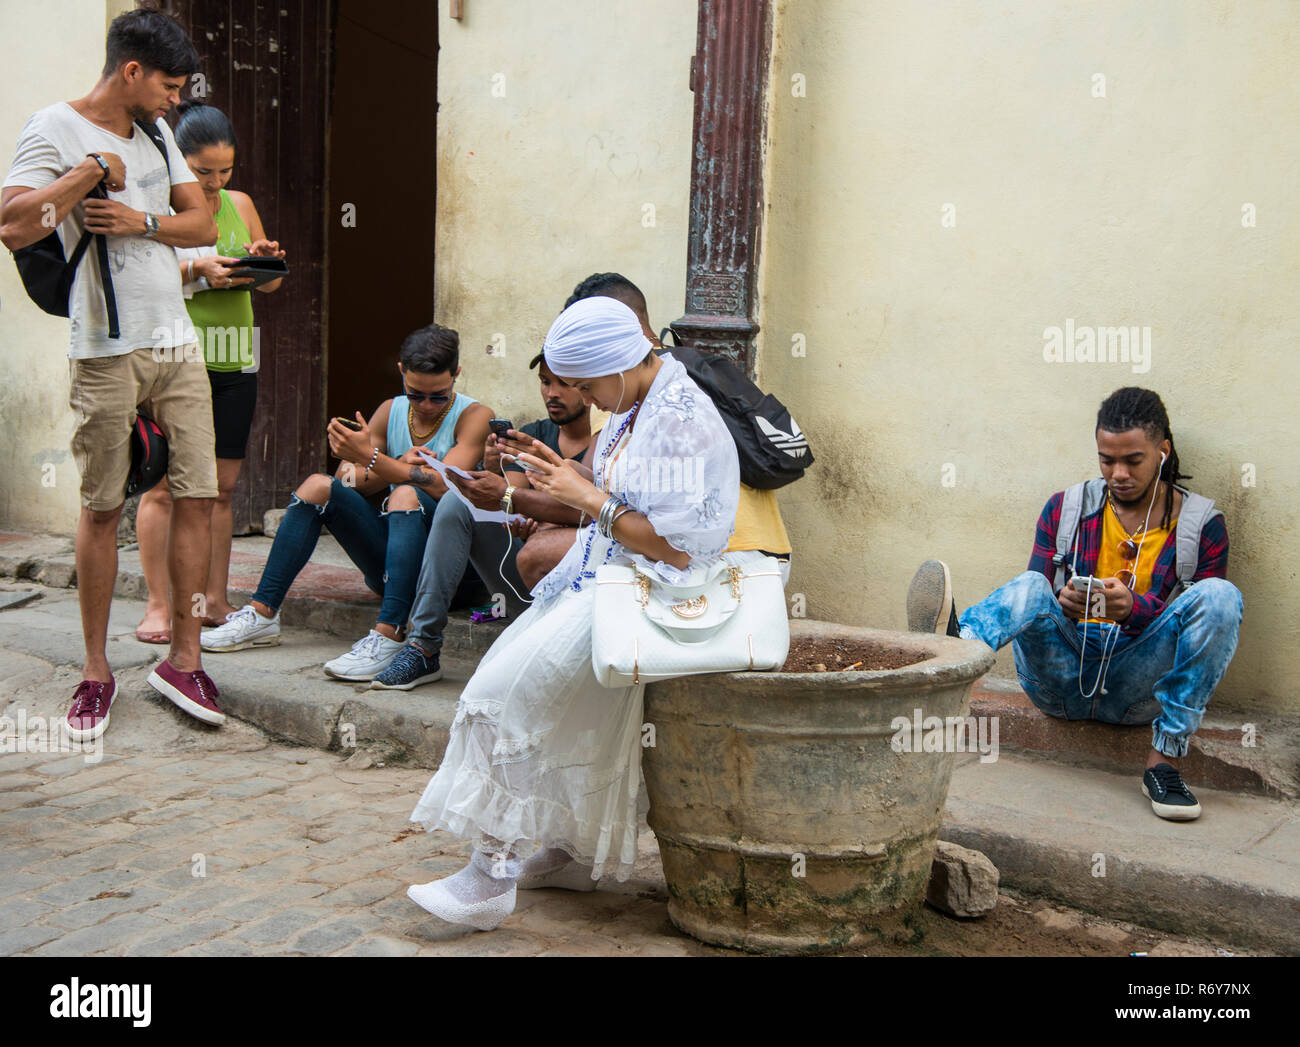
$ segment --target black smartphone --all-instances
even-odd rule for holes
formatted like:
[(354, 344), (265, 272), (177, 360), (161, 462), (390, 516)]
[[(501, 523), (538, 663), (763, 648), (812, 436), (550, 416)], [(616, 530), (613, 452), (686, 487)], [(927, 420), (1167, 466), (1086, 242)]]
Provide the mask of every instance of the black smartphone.
[(509, 419), (493, 418), (489, 421), (490, 431), (499, 438), (505, 438), (508, 430), (514, 427)]
[(360, 431), (362, 427), (356, 420), (345, 418), (340, 416), (333, 419), (352, 431)]

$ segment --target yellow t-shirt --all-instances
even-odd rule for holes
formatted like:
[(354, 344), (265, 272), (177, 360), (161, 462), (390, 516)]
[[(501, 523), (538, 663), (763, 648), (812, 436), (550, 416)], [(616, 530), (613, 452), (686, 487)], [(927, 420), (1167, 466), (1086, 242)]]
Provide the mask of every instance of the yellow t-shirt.
[(791, 554), (791, 545), (780, 514), (775, 491), (754, 489), (743, 484), (739, 487), (740, 495), (737, 509), (735, 530), (726, 551), (763, 550), (770, 553)]
[[(1138, 560), (1134, 566), (1120, 554), (1119, 547), (1127, 535), (1118, 519), (1111, 504), (1108, 500), (1103, 515), (1100, 546), (1095, 576), (1099, 578), (1115, 577), (1123, 569), (1133, 570), (1135, 578), (1132, 590), (1135, 594), (1144, 594), (1149, 591), (1155, 563), (1171, 532), (1176, 529), (1177, 519), (1172, 520), (1168, 528), (1156, 528), (1148, 530), (1143, 538), (1134, 538), (1135, 543), (1140, 541)], [(1093, 617), (1086, 620), (1093, 623), (1114, 621), (1104, 617)]]
[[(760, 490), (749, 487), (741, 483), (735, 530), (726, 551), (763, 550), (770, 553), (791, 554), (792, 548), (780, 512), (775, 492), (771, 490)], [(592, 405), (591, 409), (592, 449), (596, 444), (597, 436), (610, 415)]]

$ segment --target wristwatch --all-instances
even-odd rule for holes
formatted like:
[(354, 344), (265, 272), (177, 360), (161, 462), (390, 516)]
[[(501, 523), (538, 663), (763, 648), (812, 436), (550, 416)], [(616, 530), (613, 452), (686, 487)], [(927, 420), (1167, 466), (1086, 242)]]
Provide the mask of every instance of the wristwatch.
[(101, 178), (101, 182), (107, 179), (110, 173), (110, 167), (100, 154), (95, 153), (86, 154), (96, 161), (101, 168), (103, 173)]
[(512, 497), (515, 490), (515, 486), (508, 486), (500, 502), (502, 511), (507, 514), (512, 513)]
[(145, 220), (146, 229), (143, 235), (147, 238), (153, 237), (159, 230), (159, 219), (156, 215), (145, 213)]

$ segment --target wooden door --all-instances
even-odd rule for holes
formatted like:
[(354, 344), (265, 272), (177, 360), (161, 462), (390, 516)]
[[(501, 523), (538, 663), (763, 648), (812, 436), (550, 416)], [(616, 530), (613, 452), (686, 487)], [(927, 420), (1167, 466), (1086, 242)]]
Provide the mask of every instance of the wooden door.
[(275, 294), (253, 293), (255, 320), (260, 336), (259, 395), (245, 465), (234, 496), (234, 534), (260, 531), (264, 510), (284, 506), (303, 477), (325, 466), (325, 308), (327, 140), (336, 0), (178, 0), (172, 9), (187, 29), (202, 60), (204, 101), (223, 110), (231, 119), (238, 142), (232, 186), (252, 196), (269, 237), (285, 248), (291, 273)]

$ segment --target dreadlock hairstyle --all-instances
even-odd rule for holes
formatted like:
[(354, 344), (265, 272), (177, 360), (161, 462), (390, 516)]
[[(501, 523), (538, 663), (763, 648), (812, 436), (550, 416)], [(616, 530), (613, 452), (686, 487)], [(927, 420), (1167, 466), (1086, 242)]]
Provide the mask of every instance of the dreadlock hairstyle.
[(1173, 438), (1166, 409), (1159, 395), (1153, 391), (1137, 387), (1123, 387), (1114, 392), (1101, 403), (1095, 428), (1117, 434), (1139, 428), (1156, 443), (1168, 439), (1170, 443), (1170, 450), (1157, 479), (1166, 482), (1166, 499), (1161, 527), (1169, 528), (1174, 496), (1173, 486), (1179, 479), (1190, 478), (1190, 474), (1182, 474), (1179, 470), (1179, 459)]

